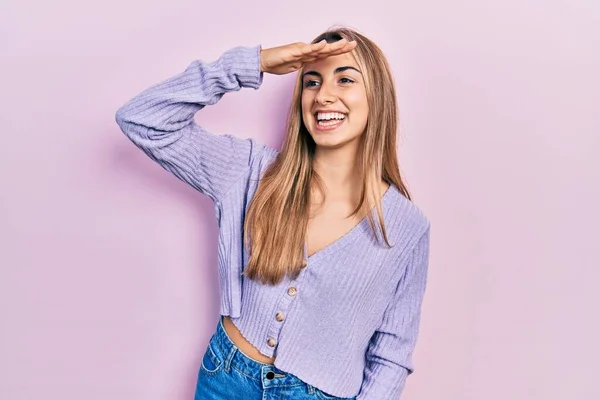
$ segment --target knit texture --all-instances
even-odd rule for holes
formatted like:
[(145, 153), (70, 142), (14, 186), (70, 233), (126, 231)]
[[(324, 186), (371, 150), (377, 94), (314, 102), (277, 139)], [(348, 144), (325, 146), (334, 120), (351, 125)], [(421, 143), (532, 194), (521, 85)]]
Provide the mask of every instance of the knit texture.
[[(418, 333), (422, 301), (427, 281), (430, 229), (427, 217), (392, 184), (382, 197), (384, 219), (392, 249), (374, 238), (366, 217), (342, 237), (309, 257), (304, 251), (307, 263), (296, 280), (286, 279), (274, 286), (264, 285), (240, 276), (250, 257), (243, 247), (243, 224), (248, 207), (264, 171), (277, 156), (279, 151), (254, 140), (210, 133), (195, 122), (194, 114), (207, 105), (215, 104), (225, 93), (239, 90), (243, 87), (258, 89), (262, 82), (259, 47), (235, 47), (225, 52), (214, 62), (193, 61), (184, 71), (143, 91), (123, 105), (116, 113), (116, 120), (121, 129), (133, 143), (164, 168), (214, 201), (219, 230), (218, 251), (218, 268), (221, 315), (229, 315), (244, 337), (266, 356), (277, 356), (274, 365), (333, 396), (372, 400), (399, 399), (408, 375), (414, 371), (412, 356)], [(280, 322), (274, 317), (280, 312), (286, 317)], [(276, 340), (272, 348), (267, 341)], [(293, 286), (298, 291), (287, 291)]]

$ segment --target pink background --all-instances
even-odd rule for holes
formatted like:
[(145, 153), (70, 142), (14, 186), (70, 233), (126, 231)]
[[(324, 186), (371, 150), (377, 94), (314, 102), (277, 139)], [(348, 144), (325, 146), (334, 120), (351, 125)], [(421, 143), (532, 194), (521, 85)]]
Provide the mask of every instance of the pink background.
[[(409, 379), (403, 400), (599, 399), (600, 322), (598, 309), (600, 198), (600, 4), (591, 0), (518, 0), (286, 2), (115, 1), (87, 2), (62, 0), (31, 3), (4, 0), (0, 8), (0, 128), (0, 319), (0, 399), (121, 400), (192, 399), (199, 362), (219, 315), (216, 264), (216, 225), (211, 202), (153, 163), (121, 133), (113, 118), (118, 107), (143, 89), (181, 71), (194, 59), (212, 60), (232, 46), (261, 44), (265, 47), (310, 40), (330, 25), (342, 23), (359, 29), (381, 45), (395, 72), (402, 117), (401, 164), (416, 201), (433, 221), (430, 275), (415, 360), (416, 372)], [(204, 125), (215, 132), (251, 136), (276, 147), (280, 144), (294, 76), (266, 76), (262, 88), (234, 93), (199, 114)]]

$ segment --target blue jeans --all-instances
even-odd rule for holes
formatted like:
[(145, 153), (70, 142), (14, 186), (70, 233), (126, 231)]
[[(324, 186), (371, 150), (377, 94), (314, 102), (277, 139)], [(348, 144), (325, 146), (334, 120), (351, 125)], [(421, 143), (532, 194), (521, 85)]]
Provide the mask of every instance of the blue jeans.
[(203, 357), (198, 376), (195, 396), (195, 400), (308, 400), (330, 399), (347, 400), (354, 400), (355, 398), (346, 398), (331, 396), (304, 382), (294, 375), (283, 371), (271, 364), (264, 363), (254, 360), (239, 350), (227, 334), (222, 323), (222, 317), (220, 317), (216, 332), (212, 336), (206, 351)]

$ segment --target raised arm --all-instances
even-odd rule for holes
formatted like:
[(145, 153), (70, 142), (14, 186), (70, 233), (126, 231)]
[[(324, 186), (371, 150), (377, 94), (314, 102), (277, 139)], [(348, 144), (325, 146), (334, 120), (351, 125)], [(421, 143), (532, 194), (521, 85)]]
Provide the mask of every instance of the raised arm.
[(237, 179), (247, 171), (252, 159), (265, 148), (252, 139), (242, 139), (228, 134), (218, 135), (209, 132), (194, 122), (194, 114), (205, 106), (217, 103), (225, 93), (239, 90), (243, 87), (257, 88), (261, 85), (263, 77), (260, 67), (261, 46), (249, 47), (236, 47), (225, 52), (216, 61), (208, 63), (198, 60), (192, 62), (186, 70), (143, 91), (119, 108), (115, 117), (121, 129), (133, 143), (164, 168), (214, 201), (219, 201)]
[(247, 87), (256, 89), (261, 85), (264, 72), (278, 75), (296, 71), (306, 62), (352, 50), (357, 43), (343, 40), (332, 44), (323, 42), (316, 44), (295, 43), (263, 50), (261, 46), (249, 47), (236, 47), (226, 52), (216, 61), (207, 63), (197, 60), (192, 62), (186, 70), (143, 91), (118, 109), (115, 118), (120, 127), (133, 143), (164, 168), (218, 203), (233, 184), (247, 172), (254, 158), (266, 147), (251, 139), (241, 139), (231, 135), (217, 135), (209, 132), (194, 122), (195, 113), (207, 105), (215, 104), (225, 93)]

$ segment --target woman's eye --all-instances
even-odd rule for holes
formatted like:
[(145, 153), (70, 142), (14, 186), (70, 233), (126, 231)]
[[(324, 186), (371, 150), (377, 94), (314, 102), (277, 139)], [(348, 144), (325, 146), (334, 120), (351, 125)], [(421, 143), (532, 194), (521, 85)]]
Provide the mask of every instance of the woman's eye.
[(305, 87), (310, 87), (318, 85), (319, 82), (314, 80), (309, 80), (305, 82)]
[(354, 81), (348, 78), (342, 78), (341, 77), (340, 82), (345, 83), (353, 83)]

